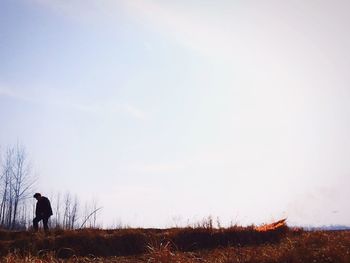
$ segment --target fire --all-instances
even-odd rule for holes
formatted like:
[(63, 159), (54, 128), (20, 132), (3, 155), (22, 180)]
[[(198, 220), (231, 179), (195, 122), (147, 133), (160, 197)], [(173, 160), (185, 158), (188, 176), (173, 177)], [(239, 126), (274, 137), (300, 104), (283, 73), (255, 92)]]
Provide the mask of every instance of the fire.
[(278, 221), (274, 222), (270, 224), (266, 224), (259, 226), (254, 227), (254, 230), (261, 232), (264, 232), (278, 229), (279, 228), (286, 226), (286, 218), (285, 218)]

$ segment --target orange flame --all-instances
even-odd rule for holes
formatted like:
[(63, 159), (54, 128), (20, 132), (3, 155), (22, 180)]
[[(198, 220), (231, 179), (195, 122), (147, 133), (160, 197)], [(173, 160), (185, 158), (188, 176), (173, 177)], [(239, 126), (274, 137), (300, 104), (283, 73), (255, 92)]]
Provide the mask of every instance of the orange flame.
[(261, 232), (264, 232), (278, 229), (279, 228), (286, 226), (286, 218), (272, 223), (270, 224), (266, 224), (259, 226), (254, 227), (254, 230)]

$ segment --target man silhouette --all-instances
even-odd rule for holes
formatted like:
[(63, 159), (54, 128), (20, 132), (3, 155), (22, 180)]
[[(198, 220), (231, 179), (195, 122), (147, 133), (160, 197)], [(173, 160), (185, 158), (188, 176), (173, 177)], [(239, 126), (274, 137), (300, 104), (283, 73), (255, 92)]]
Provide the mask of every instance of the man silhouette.
[(47, 232), (49, 228), (48, 227), (48, 221), (49, 217), (53, 214), (50, 202), (48, 198), (43, 196), (42, 197), (40, 193), (35, 193), (33, 197), (37, 200), (36, 209), (36, 213), (35, 211), (36, 216), (33, 220), (33, 227), (35, 232), (39, 231), (38, 230), (38, 224), (42, 219), (45, 232)]

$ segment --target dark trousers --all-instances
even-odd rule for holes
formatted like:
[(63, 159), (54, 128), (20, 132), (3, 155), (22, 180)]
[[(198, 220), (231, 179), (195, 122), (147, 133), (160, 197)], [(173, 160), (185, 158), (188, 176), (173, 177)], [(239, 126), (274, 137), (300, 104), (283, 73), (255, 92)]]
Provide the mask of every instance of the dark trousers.
[(44, 229), (46, 231), (48, 231), (49, 227), (48, 229), (48, 221), (49, 217), (42, 216), (38, 216), (33, 219), (33, 227), (35, 231), (38, 231), (38, 224), (42, 219), (43, 223)]

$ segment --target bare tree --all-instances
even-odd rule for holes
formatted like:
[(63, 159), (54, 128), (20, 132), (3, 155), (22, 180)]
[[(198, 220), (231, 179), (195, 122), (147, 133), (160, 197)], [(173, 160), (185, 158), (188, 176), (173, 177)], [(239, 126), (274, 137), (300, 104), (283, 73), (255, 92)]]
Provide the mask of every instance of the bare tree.
[(103, 208), (100, 208), (96, 207), (98, 206), (97, 200), (94, 198), (92, 202), (92, 207), (93, 211), (97, 211), (96, 212), (93, 213), (92, 222), (92, 227), (95, 228), (96, 228), (97, 220), (97, 212), (99, 210)]
[(71, 201), (71, 197), (69, 192), (68, 191), (65, 195), (64, 200), (64, 212), (62, 225), (64, 229), (69, 229), (69, 223), (70, 213)]
[(56, 222), (55, 223), (56, 228), (59, 228), (60, 226), (61, 213), (60, 212), (60, 202), (61, 196), (59, 192), (58, 192), (56, 196), (56, 202), (55, 217)]
[(70, 229), (74, 229), (77, 221), (78, 219), (78, 199), (76, 195), (74, 201), (71, 211), (70, 224)]
[(12, 191), (13, 195), (13, 213), (12, 224), (11, 228), (14, 228), (16, 223), (18, 209), (19, 203), (23, 201), (28, 195), (29, 191), (32, 187), (35, 181), (31, 176), (30, 171), (30, 164), (29, 164), (26, 152), (23, 146), (17, 145), (14, 156), (13, 169), (13, 187)]
[(12, 214), (12, 186), (13, 176), (12, 178), (13, 172), (13, 157), (14, 153), (13, 149), (9, 148), (8, 148), (6, 152), (5, 160), (3, 165), (2, 168), (2, 192), (1, 190), (2, 199), (0, 207), (0, 216), (1, 220), (0, 222), (2, 227), (9, 227), (10, 222)]
[(74, 199), (74, 201), (73, 201), (70, 193), (68, 192), (67, 192), (64, 199), (64, 211), (63, 222), (62, 227), (65, 229), (74, 229), (76, 225), (78, 218), (78, 205), (79, 207), (78, 199), (76, 196)]
[(80, 228), (86, 227), (91, 228), (96, 228), (97, 226), (97, 212), (99, 212), (102, 208), (103, 207), (98, 207), (98, 203), (96, 198), (93, 198), (91, 202), (86, 202), (84, 208), (84, 213), (82, 218), (82, 222)]
[(24, 147), (17, 144), (17, 147), (9, 147), (6, 152), (5, 160), (1, 167), (2, 168), (0, 184), (1, 188), (0, 192), (1, 196), (0, 211), (0, 226), (7, 228), (14, 229), (21, 219), (20, 214), (26, 210), (20, 209), (29, 193), (35, 181), (34, 177), (30, 174), (30, 164)]

